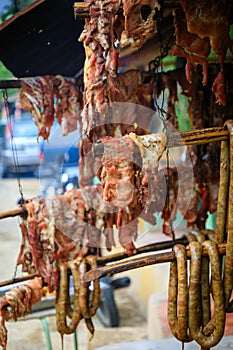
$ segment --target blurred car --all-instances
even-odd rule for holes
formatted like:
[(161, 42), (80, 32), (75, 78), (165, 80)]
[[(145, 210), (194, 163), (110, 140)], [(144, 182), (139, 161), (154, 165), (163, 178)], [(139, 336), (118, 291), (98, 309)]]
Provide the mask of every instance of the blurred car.
[(7, 124), (7, 120), (5, 119), (0, 119), (0, 151), (3, 148), (4, 142), (5, 129)]
[(36, 126), (31, 116), (28, 112), (28, 115), (24, 114), (24, 118), (20, 119), (9, 118), (9, 121), (5, 128), (4, 136), (2, 146), (0, 157), (0, 173), (2, 178), (8, 177), (9, 175), (17, 172), (21, 173), (30, 172), (34, 172), (37, 168), (39, 164), (40, 144), (37, 140), (38, 131)]
[(40, 197), (52, 197), (57, 194), (61, 194), (70, 189), (78, 188), (79, 169), (78, 164), (79, 160), (78, 143), (79, 134), (78, 129), (65, 136), (62, 133), (62, 129), (58, 122), (54, 121), (48, 140), (41, 143), (40, 164), (35, 174), (41, 180), (41, 186)]
[(49, 139), (41, 143), (40, 156), (40, 164), (36, 172), (39, 177), (44, 178), (42, 177), (58, 176), (65, 171), (73, 175), (78, 176), (78, 162), (79, 160), (78, 143), (79, 132), (76, 130), (72, 132), (65, 136), (62, 133), (62, 129), (60, 125), (55, 121), (51, 129)]

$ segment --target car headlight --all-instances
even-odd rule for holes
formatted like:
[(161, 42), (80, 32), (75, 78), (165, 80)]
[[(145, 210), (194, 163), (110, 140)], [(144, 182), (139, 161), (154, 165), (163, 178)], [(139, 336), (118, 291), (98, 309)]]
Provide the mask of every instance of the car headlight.
[(61, 179), (62, 183), (66, 183), (68, 181), (69, 177), (67, 173), (63, 173), (61, 177)]

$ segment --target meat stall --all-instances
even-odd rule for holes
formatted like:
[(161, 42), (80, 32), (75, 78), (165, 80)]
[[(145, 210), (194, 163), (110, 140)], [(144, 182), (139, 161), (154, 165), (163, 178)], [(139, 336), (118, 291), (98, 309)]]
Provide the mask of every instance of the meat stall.
[[(233, 177), (232, 38), (233, 10), (231, 2), (202, 0), (197, 4), (188, 0), (172, 1), (145, 0), (141, 1), (92, 0), (74, 4), (74, 14), (77, 20), (85, 17), (85, 25), (78, 40), (84, 44), (85, 62), (82, 71), (73, 78), (60, 75), (45, 75), (0, 82), (0, 88), (19, 87), (21, 108), (30, 111), (38, 129), (38, 136), (47, 140), (55, 118), (61, 126), (64, 135), (76, 130), (80, 135), (78, 146), (80, 156), (79, 165), (79, 188), (56, 195), (52, 199), (38, 198), (24, 199), (18, 208), (0, 214), (0, 219), (19, 215), (22, 240), (17, 262), (26, 278), (25, 284), (15, 287), (4, 295), (0, 303), (1, 316), (0, 345), (7, 349), (7, 321), (25, 317), (43, 297), (42, 288), (56, 295), (56, 325), (61, 337), (75, 332), (79, 323), (84, 321), (90, 333), (94, 334), (93, 318), (99, 305), (100, 295), (100, 279), (106, 276), (159, 263), (170, 263), (167, 320), (173, 336), (183, 344), (193, 341), (203, 350), (209, 349), (218, 344), (224, 335), (226, 314), (232, 312), (233, 267)], [(169, 239), (165, 244), (158, 242), (137, 248), (139, 222), (143, 220), (153, 226), (157, 225), (157, 214), (162, 220), (161, 232)], [(181, 215), (187, 226), (186, 233), (181, 238), (176, 235), (176, 215)], [(206, 228), (207, 217), (216, 212), (216, 226), (211, 230)], [(172, 69), (164, 69), (164, 58), (174, 56), (176, 60)], [(143, 57), (141, 69), (132, 67), (133, 57)], [(185, 97), (187, 104), (178, 117), (178, 106), (181, 96)], [(188, 131), (181, 131), (185, 115), (190, 126)], [(72, 300), (69, 291), (70, 275), (73, 279), (74, 293)], [(177, 160), (171, 150), (182, 147), (182, 153)], [(112, 248), (121, 246), (121, 253), (111, 254)]]

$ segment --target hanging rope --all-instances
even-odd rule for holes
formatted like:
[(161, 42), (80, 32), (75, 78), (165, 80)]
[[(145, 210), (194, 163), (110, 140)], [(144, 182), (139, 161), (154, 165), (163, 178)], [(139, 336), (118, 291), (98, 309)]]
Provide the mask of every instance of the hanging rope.
[(8, 94), (6, 89), (5, 88), (2, 92), (6, 114), (7, 118), (11, 141), (11, 145), (13, 156), (14, 163), (16, 174), (16, 175), (18, 186), (20, 197), (19, 203), (22, 204), (24, 203), (23, 189), (22, 188), (20, 177), (19, 166), (19, 162), (18, 158), (17, 149), (16, 145), (14, 141), (13, 128), (12, 129), (13, 121), (11, 114), (10, 116), (9, 109)]

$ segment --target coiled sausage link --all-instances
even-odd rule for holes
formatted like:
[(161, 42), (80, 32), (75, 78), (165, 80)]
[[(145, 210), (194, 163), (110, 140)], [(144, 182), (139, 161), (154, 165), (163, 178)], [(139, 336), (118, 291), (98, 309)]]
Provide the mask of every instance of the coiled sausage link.
[[(95, 315), (99, 305), (100, 301), (100, 293), (101, 295), (100, 283), (98, 279), (93, 282), (94, 286), (92, 294), (92, 297), (90, 301), (89, 312), (90, 310), (90, 315), (91, 317)], [(86, 258), (86, 260), (89, 265), (91, 269), (95, 269), (97, 266), (97, 261), (96, 257), (92, 255), (88, 255)]]
[(190, 265), (189, 289), (189, 327), (191, 335), (194, 338), (197, 329), (199, 329), (201, 322), (201, 305), (200, 292), (201, 270), (202, 247), (200, 242), (194, 241), (190, 242), (189, 246), (191, 258)]
[(225, 315), (224, 302), (223, 287), (221, 277), (221, 267), (220, 260), (216, 243), (208, 240), (203, 243), (203, 246), (207, 249), (211, 265), (211, 274), (212, 290), (214, 302), (214, 315), (202, 331), (202, 324), (201, 326), (200, 318), (196, 316), (200, 309), (200, 281), (201, 269), (202, 247), (199, 242), (192, 242), (190, 245), (191, 261), (189, 293), (189, 324), (190, 332), (194, 340), (203, 347), (208, 348), (215, 346), (221, 339), (224, 333), (225, 321)]
[[(82, 317), (79, 311), (79, 306), (77, 301), (77, 297), (76, 293), (78, 293), (79, 287), (79, 278), (77, 272), (76, 274), (77, 268), (75, 261), (71, 262), (64, 263), (59, 265), (60, 273), (60, 278), (58, 299), (56, 303), (56, 319), (57, 329), (61, 336), (65, 334), (69, 334), (73, 333), (76, 329), (78, 324)], [(74, 306), (72, 310), (71, 305), (69, 290), (69, 275), (68, 271), (70, 267), (73, 275), (74, 283), (75, 296), (74, 297)], [(68, 316), (71, 320), (68, 325)]]
[(90, 283), (87, 283), (83, 281), (83, 277), (87, 271), (87, 263), (85, 258), (83, 258), (80, 264), (79, 269), (80, 276), (80, 280), (79, 299), (79, 308), (81, 313), (84, 318), (90, 318), (89, 311), (89, 287)]
[(99, 280), (94, 281), (94, 285), (93, 292), (90, 291), (90, 284), (89, 282), (85, 282), (82, 280), (82, 276), (86, 273), (88, 269), (88, 264), (92, 269), (97, 267), (97, 261), (95, 257), (90, 255), (86, 257), (85, 257), (80, 265), (80, 270), (81, 278), (79, 296), (79, 302), (80, 312), (82, 313), (83, 317), (89, 319), (94, 316), (96, 312), (99, 305), (100, 295), (100, 287)]
[(72, 314), (72, 318), (70, 326), (70, 328), (74, 330), (75, 331), (79, 323), (82, 318), (82, 315), (79, 308), (79, 292), (80, 284), (79, 267), (80, 261), (75, 260), (71, 260), (70, 262), (69, 260), (69, 267), (71, 271), (73, 277), (74, 293), (73, 307)]
[[(215, 241), (218, 243), (223, 243), (226, 230), (227, 212), (227, 203), (229, 192), (229, 141), (223, 141), (221, 142), (220, 165), (220, 172), (219, 189), (218, 193), (217, 212), (216, 224), (215, 237)], [(231, 128), (229, 124), (228, 129)]]
[[(201, 261), (201, 305), (202, 325), (204, 326), (208, 323), (211, 317), (210, 302), (210, 295), (209, 274), (209, 258), (205, 256), (202, 256)], [(211, 237), (213, 231), (204, 229), (205, 230), (198, 231), (197, 234), (197, 239), (199, 243), (201, 243), (205, 242), (207, 238), (210, 234), (211, 232)]]
[(60, 275), (58, 297), (56, 304), (56, 320), (57, 330), (61, 335), (63, 338), (63, 335), (69, 333), (69, 328), (66, 323), (67, 311), (68, 291), (69, 287), (68, 278), (68, 270), (67, 263), (63, 263), (59, 265)]
[(176, 262), (171, 262), (170, 275), (169, 289), (168, 306), (168, 319), (169, 325), (174, 336), (179, 340), (183, 342), (188, 342), (192, 340), (192, 339), (188, 333), (188, 297), (187, 274), (187, 258), (186, 249), (184, 245), (178, 244), (173, 247), (176, 259)]
[(224, 270), (224, 290), (225, 306), (226, 312), (233, 312), (233, 302), (230, 300), (233, 288), (233, 214), (232, 216), (233, 210), (233, 121), (230, 120), (226, 122), (227, 127), (228, 127), (230, 138), (230, 182), (228, 190), (229, 195), (228, 208), (228, 228), (227, 237), (226, 254)]
[(170, 329), (172, 333), (176, 338), (178, 337), (177, 330), (177, 294), (178, 288), (177, 267), (177, 261), (175, 260), (170, 263), (169, 279), (168, 292), (168, 301), (167, 314), (168, 322)]

